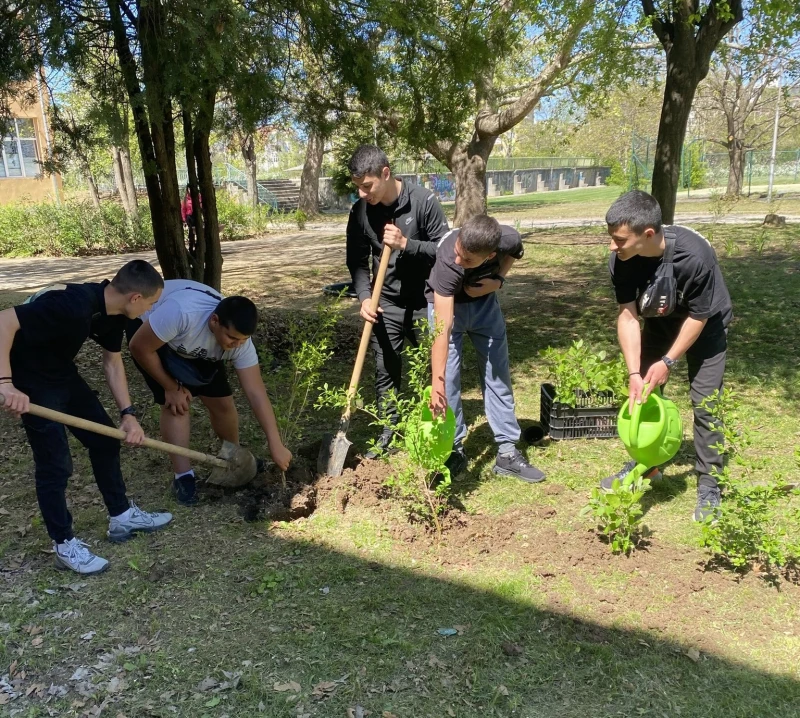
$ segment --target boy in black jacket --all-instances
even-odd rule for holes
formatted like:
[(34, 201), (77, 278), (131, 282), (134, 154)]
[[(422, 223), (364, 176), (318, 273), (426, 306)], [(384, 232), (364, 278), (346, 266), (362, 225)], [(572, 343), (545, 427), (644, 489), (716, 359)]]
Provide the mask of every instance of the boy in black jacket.
[[(376, 393), (382, 412), (392, 417), (394, 410), (386, 401), (390, 390), (400, 391), (402, 378), (401, 353), (405, 340), (416, 346), (415, 321), (427, 319), (425, 285), (436, 257), (437, 244), (449, 229), (443, 210), (432, 192), (418, 185), (410, 184), (392, 175), (386, 154), (376, 146), (364, 145), (356, 150), (349, 163), (349, 170), (361, 198), (352, 206), (347, 228), (347, 262), (355, 291), (361, 304), (361, 318), (374, 324), (371, 344), (376, 359)], [(368, 306), (371, 294), (370, 261), (371, 256), (373, 278), (377, 272), (383, 244), (393, 249), (380, 299), (380, 310), (373, 314)], [(369, 459), (375, 458), (392, 443), (392, 431), (388, 428), (380, 436), (374, 448), (365, 455)]]

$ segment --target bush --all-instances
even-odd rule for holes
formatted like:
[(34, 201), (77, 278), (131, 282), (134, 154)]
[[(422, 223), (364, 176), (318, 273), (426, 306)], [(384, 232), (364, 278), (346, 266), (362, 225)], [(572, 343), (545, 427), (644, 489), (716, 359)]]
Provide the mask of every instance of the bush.
[(274, 222), (275, 213), (270, 206), (263, 205), (253, 208), (245, 204), (240, 203), (226, 191), (221, 190), (216, 193), (218, 218), (220, 229), (220, 238), (224, 241), (232, 241), (265, 231)]
[(147, 249), (154, 246), (150, 219), (146, 212), (141, 212), (138, 221), (129, 220), (120, 205), (114, 202), (103, 202), (99, 211), (89, 202), (70, 200), (60, 206), (50, 203), (22, 203), (0, 206), (0, 256), (17, 257), (41, 255), (54, 256), (71, 256), (102, 253), (117, 253)]

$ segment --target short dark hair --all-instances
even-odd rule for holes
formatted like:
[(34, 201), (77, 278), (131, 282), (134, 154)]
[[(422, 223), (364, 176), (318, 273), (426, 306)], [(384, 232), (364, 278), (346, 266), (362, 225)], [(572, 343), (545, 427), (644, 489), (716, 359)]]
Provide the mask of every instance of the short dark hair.
[(138, 293), (148, 298), (164, 287), (164, 280), (157, 270), (145, 260), (134, 260), (127, 263), (119, 270), (110, 283), (112, 287), (122, 294)]
[(500, 243), (502, 231), (498, 222), (493, 218), (486, 215), (476, 215), (463, 224), (460, 230), (458, 238), (462, 249), (468, 253), (484, 256), (496, 251)]
[(349, 160), (348, 167), (351, 176), (359, 178), (369, 175), (374, 176), (381, 176), (384, 167), (390, 167), (388, 158), (384, 151), (374, 145), (360, 145)]
[(648, 228), (653, 228), (656, 232), (660, 232), (662, 227), (662, 212), (658, 201), (651, 195), (641, 190), (632, 190), (619, 197), (611, 206), (606, 215), (605, 220), (609, 227), (616, 229), (622, 226), (626, 226), (636, 234), (641, 234)]
[(258, 313), (255, 304), (246, 297), (237, 295), (222, 299), (214, 311), (221, 325), (234, 329), (242, 335), (252, 336), (256, 329), (258, 321)]

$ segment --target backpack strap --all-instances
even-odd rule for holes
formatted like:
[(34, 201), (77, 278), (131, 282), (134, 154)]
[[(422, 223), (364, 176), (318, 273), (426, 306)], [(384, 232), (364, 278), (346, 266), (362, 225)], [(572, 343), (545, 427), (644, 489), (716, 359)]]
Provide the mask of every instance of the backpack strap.
[(665, 250), (662, 261), (662, 265), (663, 271), (661, 272), (662, 276), (673, 276), (673, 262), (676, 239), (676, 235), (674, 229), (670, 226), (664, 226), (665, 246)]

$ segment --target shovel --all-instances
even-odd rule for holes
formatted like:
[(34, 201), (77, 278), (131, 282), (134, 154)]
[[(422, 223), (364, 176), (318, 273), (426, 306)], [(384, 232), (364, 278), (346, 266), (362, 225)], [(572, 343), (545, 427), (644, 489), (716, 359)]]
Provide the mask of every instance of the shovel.
[[(356, 394), (373, 327), (371, 322), (365, 321), (360, 343), (347, 395), (347, 405), (334, 435), (328, 434), (323, 439), (317, 462), (317, 470), (320, 475), (328, 475), (336, 478), (341, 475), (349, 448), (352, 444), (346, 436), (349, 426), (353, 401)], [(370, 309), (374, 312), (378, 311), (380, 296), (392, 250), (389, 246), (384, 245), (381, 256), (379, 268), (376, 276), (370, 304)]]
[[(256, 461), (252, 454), (239, 446), (227, 461), (214, 456), (157, 440), (145, 438), (141, 446), (166, 453), (177, 454), (214, 467), (208, 482), (217, 485), (234, 488), (244, 486), (254, 479), (257, 472)], [(111, 427), (30, 403), (28, 414), (57, 422), (73, 428), (81, 429), (124, 441), (126, 435), (123, 430)], [(5, 398), (0, 394), (0, 407), (4, 404)]]

